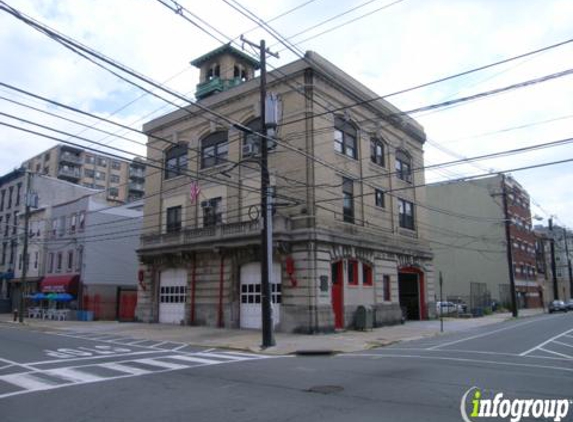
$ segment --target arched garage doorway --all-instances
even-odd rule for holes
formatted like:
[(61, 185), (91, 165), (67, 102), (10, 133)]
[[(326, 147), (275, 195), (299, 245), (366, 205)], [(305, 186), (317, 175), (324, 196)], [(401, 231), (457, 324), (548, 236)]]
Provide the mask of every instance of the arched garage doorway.
[(399, 291), (399, 299), (401, 308), (406, 310), (407, 319), (412, 320), (422, 320), (427, 319), (427, 314), (425, 298), (425, 286), (424, 273), (419, 269), (415, 267), (404, 267), (399, 269), (398, 277)]

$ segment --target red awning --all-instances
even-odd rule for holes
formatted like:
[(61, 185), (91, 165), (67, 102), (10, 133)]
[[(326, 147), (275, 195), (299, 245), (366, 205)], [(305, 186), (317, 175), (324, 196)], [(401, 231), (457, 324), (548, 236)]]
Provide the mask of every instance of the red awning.
[(73, 295), (77, 295), (78, 289), (79, 279), (79, 275), (67, 275), (65, 276), (59, 276), (45, 277), (42, 281), (40, 285), (40, 289), (42, 293), (68, 293)]

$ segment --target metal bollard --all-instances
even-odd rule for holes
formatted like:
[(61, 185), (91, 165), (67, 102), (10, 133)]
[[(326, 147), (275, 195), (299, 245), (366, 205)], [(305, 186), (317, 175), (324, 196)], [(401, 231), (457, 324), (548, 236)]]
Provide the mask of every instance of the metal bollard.
[(16, 308), (13, 312), (13, 322), (17, 322), (18, 320), (18, 311)]

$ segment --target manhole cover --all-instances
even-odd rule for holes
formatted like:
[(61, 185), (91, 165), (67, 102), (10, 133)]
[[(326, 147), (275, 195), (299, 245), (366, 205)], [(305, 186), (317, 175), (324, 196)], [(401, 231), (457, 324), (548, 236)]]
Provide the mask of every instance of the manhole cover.
[(315, 393), (324, 394), (331, 394), (340, 392), (344, 390), (345, 389), (341, 386), (333, 385), (323, 385), (319, 386), (315, 386), (311, 387), (307, 390), (306, 391)]

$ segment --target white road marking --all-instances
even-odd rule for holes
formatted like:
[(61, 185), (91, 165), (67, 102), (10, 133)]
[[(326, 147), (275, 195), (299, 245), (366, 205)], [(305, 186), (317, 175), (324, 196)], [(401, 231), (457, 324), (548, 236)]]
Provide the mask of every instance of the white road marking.
[(426, 350), (433, 350), (455, 344), (487, 336), (500, 332), (516, 328), (539, 321), (540, 320), (534, 319), (536, 320), (532, 320), (517, 324), (513, 324), (496, 330), (490, 331), (472, 336), (454, 341), (446, 343), (439, 344), (435, 346), (427, 348)]
[(537, 349), (539, 350), (548, 353), (563, 357), (569, 359), (573, 359), (573, 356), (570, 356), (566, 354), (550, 350), (541, 347)]
[[(135, 362), (144, 363), (142, 364), (159, 367), (166, 369), (173, 370), (184, 369), (189, 368), (189, 365), (184, 365), (167, 362), (162, 361), (155, 359), (139, 359), (133, 362)], [(174, 356), (164, 356), (164, 358), (174, 358)]]
[(486, 351), (465, 350), (461, 349), (434, 350), (428, 350), (424, 348), (403, 348), (393, 347), (384, 350), (393, 351), (411, 351), (420, 352), (443, 353), (449, 353), (480, 354), (497, 356), (516, 357), (521, 357), (529, 359), (547, 359), (564, 361), (570, 360), (569, 358), (565, 358), (548, 356), (537, 356), (531, 355), (521, 356), (515, 353), (509, 353)]
[(7, 375), (0, 377), (1, 380), (11, 384), (29, 391), (37, 391), (52, 388), (57, 384), (48, 381), (34, 376), (34, 373), (19, 373), (17, 374), (13, 374)]
[(143, 375), (151, 373), (152, 371), (147, 370), (131, 366), (118, 363), (105, 363), (98, 366), (105, 368), (120, 372), (127, 373), (133, 375)]
[(65, 379), (75, 383), (89, 383), (99, 381), (106, 377), (103, 377), (70, 368), (60, 368), (52, 370), (45, 372), (51, 375)]
[(99, 359), (108, 359), (112, 357), (125, 357), (152, 354), (161, 353), (158, 351), (137, 351), (139, 352), (121, 353), (110, 355), (99, 355), (86, 357), (70, 358), (63, 358), (51, 360), (37, 361), (26, 364), (31, 367), (29, 368), (33, 370), (37, 369), (32, 367), (34, 366), (43, 365), (56, 363), (71, 362)]
[(219, 358), (233, 360), (239, 360), (237, 361), (251, 359), (253, 358), (242, 356), (235, 356), (227, 354), (212, 353), (210, 353), (199, 352), (193, 355), (200, 356), (210, 357)]
[(549, 343), (559, 338), (572, 332), (573, 332), (573, 328), (569, 330), (564, 332), (551, 338), (532, 348), (520, 354), (519, 356), (524, 356), (534, 351), (543, 347)]
[(208, 359), (191, 356), (183, 355), (170, 355), (169, 358), (179, 360), (197, 363), (202, 364), (214, 364), (221, 363), (221, 361), (217, 360)]
[[(258, 355), (253, 353), (246, 353), (230, 351), (226, 351), (224, 354), (241, 356), (253, 359), (267, 358), (271, 356), (262, 355)], [(202, 352), (204, 353), (208, 352), (206, 351)]]
[(390, 358), (412, 358), (430, 360), (439, 360), (472, 363), (480, 363), (503, 366), (524, 367), (540, 369), (549, 369), (562, 372), (564, 371), (573, 373), (573, 368), (546, 365), (528, 364), (524, 363), (504, 362), (483, 360), (466, 358), (460, 358), (436, 356), (410, 355), (400, 355), (378, 354), (370, 354), (364, 353), (362, 354), (352, 354), (338, 355), (340, 358), (357, 356), (383, 358), (389, 357)]
[[(32, 368), (32, 372), (23, 372), (6, 375), (0, 375), (0, 382), (5, 382), (19, 388), (21, 390), (0, 394), (0, 399), (13, 396), (39, 391), (57, 389), (74, 385), (79, 385), (146, 375), (220, 364), (227, 364), (245, 361), (244, 357), (228, 356), (231, 360), (222, 360), (206, 359), (210, 354), (204, 351), (201, 358), (188, 354), (164, 355), (160, 357), (152, 358), (135, 359), (96, 364), (89, 363), (84, 365), (50, 369), (43, 371)], [(84, 372), (86, 367), (94, 369), (100, 368), (114, 370), (122, 375), (108, 376)], [(129, 364), (140, 363), (158, 370), (138, 368)], [(213, 357), (222, 358), (227, 357), (225, 352), (211, 354)], [(270, 356), (248, 355), (253, 359), (259, 359), (270, 358)], [(53, 379), (43, 379), (35, 374), (45, 374)], [(178, 360), (183, 363), (168, 362), (164, 359)], [(69, 362), (67, 360), (55, 362)], [(76, 360), (84, 360), (80, 358)]]
[(573, 345), (571, 344), (566, 343), (558, 341), (559, 340), (554, 340), (553, 343), (573, 348)]

